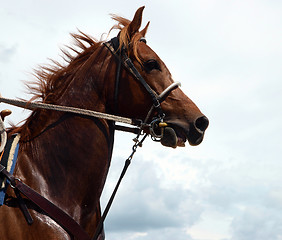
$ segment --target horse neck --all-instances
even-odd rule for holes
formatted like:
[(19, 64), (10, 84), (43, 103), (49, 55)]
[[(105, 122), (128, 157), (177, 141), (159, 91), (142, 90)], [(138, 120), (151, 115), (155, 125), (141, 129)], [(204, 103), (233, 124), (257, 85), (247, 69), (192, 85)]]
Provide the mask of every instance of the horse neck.
[[(91, 212), (95, 211), (102, 191), (109, 167), (113, 144), (113, 123), (99, 119), (55, 112), (48, 112), (48, 118), (44, 119), (46, 123), (40, 132), (37, 128), (36, 134), (30, 133), (34, 137), (21, 145), (17, 170), (16, 175), (24, 180), (32, 187), (47, 198), (62, 208), (72, 216), (79, 222), (87, 220), (86, 216)], [(99, 67), (94, 66), (92, 70), (92, 76), (88, 76), (88, 81), (103, 87), (107, 85), (103, 90), (103, 94), (91, 91), (92, 86), (84, 87), (87, 82), (77, 83), (75, 77), (66, 89), (62, 97), (58, 98), (58, 103), (64, 105), (69, 105), (91, 109), (98, 111), (106, 111), (106, 93), (113, 92), (109, 90), (109, 85), (115, 80), (105, 72), (100, 71)], [(35, 120), (42, 121), (40, 110), (36, 119), (30, 121), (30, 126), (43, 125)], [(102, 65), (108, 66), (112, 58), (102, 51), (105, 57)], [(100, 77), (96, 79), (95, 71)], [(85, 90), (82, 92), (83, 85)], [(99, 81), (99, 83), (93, 81)]]

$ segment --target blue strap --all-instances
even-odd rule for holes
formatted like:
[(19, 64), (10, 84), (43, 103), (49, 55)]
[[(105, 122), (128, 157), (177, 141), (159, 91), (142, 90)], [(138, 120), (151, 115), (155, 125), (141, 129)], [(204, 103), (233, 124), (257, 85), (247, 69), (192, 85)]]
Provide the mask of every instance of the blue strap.
[[(8, 160), (4, 159), (3, 160), (8, 163), (7, 164), (5, 167), (11, 174), (13, 174), (15, 167), (17, 159), (19, 146), (19, 136), (16, 135), (12, 137), (11, 144), (7, 144), (4, 150), (5, 151), (9, 153), (8, 156)], [(9, 184), (9, 181), (5, 179), (2, 181), (0, 181), (0, 205), (1, 207), (4, 203), (5, 196), (7, 188)], [(12, 154), (11, 150), (15, 151)], [(7, 166), (9, 165), (10, 167)], [(16, 147), (13, 147), (14, 146)]]

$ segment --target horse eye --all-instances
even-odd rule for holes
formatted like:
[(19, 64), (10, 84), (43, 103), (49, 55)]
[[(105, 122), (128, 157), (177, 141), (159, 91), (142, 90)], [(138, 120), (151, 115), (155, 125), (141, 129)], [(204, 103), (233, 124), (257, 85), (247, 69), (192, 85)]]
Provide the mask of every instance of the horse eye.
[(149, 60), (144, 63), (144, 67), (146, 72), (150, 72), (155, 69), (156, 70), (161, 70), (160, 67), (159, 63), (155, 60), (154, 59), (150, 59), (152, 60)]

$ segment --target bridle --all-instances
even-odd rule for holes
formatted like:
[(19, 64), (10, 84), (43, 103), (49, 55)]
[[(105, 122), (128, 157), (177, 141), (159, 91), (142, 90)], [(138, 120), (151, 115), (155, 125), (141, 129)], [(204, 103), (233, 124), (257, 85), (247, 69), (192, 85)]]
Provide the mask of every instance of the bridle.
[[(118, 62), (118, 67), (116, 73), (116, 77), (114, 95), (114, 113), (116, 113), (118, 100), (119, 84), (121, 68), (122, 64), (134, 77), (144, 88), (149, 94), (152, 100), (152, 106), (144, 120), (123, 117), (112, 114), (105, 113), (84, 109), (73, 107), (50, 104), (44, 103), (34, 102), (30, 102), (14, 99), (5, 98), (0, 95), (0, 102), (31, 110), (36, 109), (44, 109), (71, 113), (98, 118), (126, 124), (135, 126), (135, 128), (128, 127), (116, 125), (114, 129), (124, 131), (135, 133), (139, 133), (137, 132), (144, 129), (150, 129), (151, 136), (154, 141), (159, 141), (162, 136), (155, 133), (156, 123), (158, 122), (162, 122), (161, 126), (165, 128), (167, 124), (163, 123), (165, 115), (162, 110), (161, 104), (172, 91), (182, 85), (180, 82), (174, 82), (169, 86), (159, 95), (153, 90), (138, 71), (134, 65), (131, 60), (126, 54), (125, 48), (119, 52), (119, 42), (118, 37), (116, 37), (105, 43), (104, 44), (115, 57)], [(1, 141), (0, 149), (2, 149), (6, 142), (6, 136), (5, 131), (1, 129), (1, 125), (3, 129), (4, 129), (4, 125), (0, 118), (0, 130), (1, 139), (5, 141)], [(147, 122), (154, 111), (158, 113), (151, 123)]]
[[(161, 102), (163, 102), (170, 93), (172, 91), (178, 87), (181, 86), (180, 82), (174, 82), (169, 86), (159, 95), (152, 89), (139, 72), (134, 65), (132, 61), (126, 53), (126, 50), (124, 46), (120, 47), (119, 36), (113, 38), (109, 41), (104, 43), (104, 44), (110, 51), (115, 57), (117, 61), (117, 68), (115, 85), (114, 100), (115, 105), (114, 109), (115, 113), (117, 111), (117, 107), (119, 87), (121, 67), (122, 64), (134, 77), (143, 87), (152, 99), (152, 106), (148, 112), (145, 119), (142, 123), (140, 129), (145, 127), (149, 127), (150, 133), (152, 140), (156, 141), (160, 141), (163, 136), (163, 130), (160, 135), (156, 133), (155, 128), (161, 127), (162, 128), (168, 126), (164, 121), (165, 114), (164, 113), (161, 106)], [(157, 113), (157, 116), (153, 118), (153, 121), (149, 124), (148, 121), (152, 115), (153, 111)], [(142, 37), (139, 41), (146, 42), (145, 38)]]
[[(124, 48), (119, 49), (119, 40), (117, 36), (104, 44), (116, 58), (118, 62), (117, 68), (114, 98), (116, 107), (118, 94), (118, 90), (121, 68), (122, 64), (144, 88), (149, 94), (152, 99), (152, 107), (150, 108), (146, 117), (143, 121), (125, 118), (114, 115), (101, 113), (82, 109), (55, 105), (40, 103), (33, 103), (0, 97), (0, 102), (2, 102), (20, 107), (31, 109), (38, 108), (74, 113), (84, 115), (130, 124), (138, 127), (132, 130), (130, 127), (122, 127), (116, 126), (116, 129), (137, 133), (132, 150), (130, 156), (126, 159), (125, 164), (119, 179), (101, 218), (96, 230), (95, 234), (92, 240), (96, 240), (102, 229), (104, 221), (110, 208), (122, 179), (138, 147), (141, 147), (149, 133), (144, 133), (144, 129), (149, 128), (150, 134), (154, 141), (159, 141), (165, 137), (163, 129), (168, 126), (164, 121), (165, 115), (161, 107), (161, 104), (170, 93), (170, 92), (180, 86), (180, 82), (174, 82), (169, 86), (159, 95), (153, 90), (138, 71), (127, 54)], [(16, 195), (19, 200), (21, 199), (20, 192), (28, 198), (51, 217), (55, 221), (71, 234), (80, 240), (88, 240), (90, 239), (84, 231), (72, 218), (59, 208), (27, 186), (23, 182), (12, 175), (0, 164), (0, 174), (4, 175), (10, 181), (10, 185), (14, 188)], [(0, 124), (1, 146), (6, 143), (6, 133), (2, 119), (0, 116)], [(20, 207), (29, 224), (32, 224), (32, 219), (25, 204), (21, 200), (21, 205)], [(149, 120), (152, 116), (153, 112), (158, 113), (149, 124)], [(160, 133), (156, 130), (160, 128), (161, 129)]]

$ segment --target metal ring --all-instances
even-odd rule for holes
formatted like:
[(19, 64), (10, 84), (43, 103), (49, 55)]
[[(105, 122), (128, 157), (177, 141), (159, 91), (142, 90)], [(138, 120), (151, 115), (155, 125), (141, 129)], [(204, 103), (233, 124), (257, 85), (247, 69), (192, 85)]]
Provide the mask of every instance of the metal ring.
[(155, 141), (161, 141), (159, 140), (163, 137), (163, 133), (159, 134), (156, 133), (154, 129), (155, 128), (155, 124), (158, 122), (162, 122), (163, 120), (162, 118), (158, 118), (154, 120), (151, 123), (149, 128), (152, 140)]
[(13, 179), (14, 185), (11, 180), (10, 182), (9, 180), (9, 184), (13, 190), (14, 188), (15, 190), (16, 186), (14, 184), (17, 184), (15, 182), (16, 180), (20, 182), (22, 181), (18, 178), (15, 178)]

